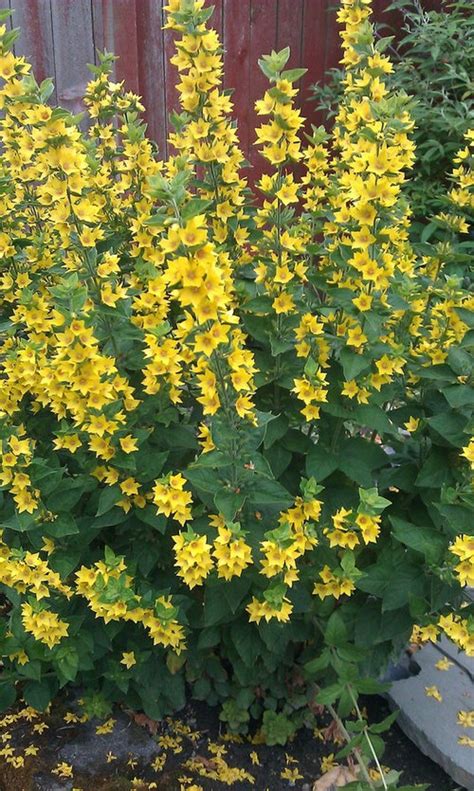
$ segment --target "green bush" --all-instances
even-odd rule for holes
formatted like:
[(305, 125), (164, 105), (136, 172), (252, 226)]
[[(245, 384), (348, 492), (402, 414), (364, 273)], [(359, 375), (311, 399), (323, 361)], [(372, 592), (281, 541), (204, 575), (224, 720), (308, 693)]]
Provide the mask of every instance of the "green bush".
[[(294, 102), (300, 69), (286, 70), (289, 49), (261, 57), (260, 66), (270, 85), (255, 109), (263, 119), (255, 134), (268, 171), (253, 190), (246, 182), (229, 92), (222, 91), (222, 48), (201, 0), (171, 0), (167, 23), (179, 34), (173, 63), (178, 67), (181, 112), (173, 115), (175, 155), (161, 162), (139, 119), (140, 101), (110, 79), (112, 56), (104, 55), (86, 92), (89, 131), (81, 132), (77, 117), (46, 104), (52, 83), (36, 84), (25, 61), (9, 52), (16, 33), (1, 27), (1, 234), (2, 388), (0, 393), (1, 509), (0, 581), (7, 604), (0, 625), (1, 654), (0, 703), (5, 709), (21, 694), (27, 704), (43, 710), (60, 689), (73, 682), (83, 687), (86, 714), (119, 700), (157, 719), (182, 707), (188, 694), (212, 704), (223, 703), (221, 718), (234, 731), (245, 731), (258, 721), (269, 743), (283, 744), (302, 723), (312, 724), (315, 700), (349, 720), (359, 695), (384, 689), (374, 678), (410, 639), (434, 639), (442, 632), (473, 653), (472, 607), (463, 607), (463, 586), (473, 578), (472, 415), (472, 300), (457, 276), (445, 276), (443, 255), (431, 243), (420, 258), (409, 242), (410, 212), (404, 190), (414, 157), (409, 101), (385, 82), (391, 68), (382, 42), (374, 43), (368, 0), (345, 0), (340, 11), (346, 81), (331, 141), (321, 128), (303, 136), (303, 119)], [(473, 134), (469, 134), (452, 177), (447, 224), (459, 227), (473, 209)], [(359, 712), (350, 745), (373, 759), (384, 724), (371, 732)], [(448, 231), (457, 256), (457, 233)]]
[[(397, 10), (403, 17), (401, 32), (392, 30), (385, 22), (378, 25), (378, 39), (395, 32), (389, 48), (395, 69), (387, 78), (392, 90), (405, 92), (412, 97), (411, 114), (415, 124), (412, 136), (416, 146), (416, 157), (414, 173), (406, 190), (417, 221), (424, 224), (427, 218), (443, 209), (447, 185), (446, 174), (450, 171), (453, 157), (462, 146), (464, 136), (472, 124), (474, 109), (474, 20), (471, 3), (464, 0), (444, 0), (440, 10), (425, 10), (420, 0), (396, 0), (387, 5), (387, 12)], [(334, 116), (342, 93), (344, 72), (340, 69), (332, 69), (328, 74), (328, 83), (313, 85), (315, 100), (329, 118)]]

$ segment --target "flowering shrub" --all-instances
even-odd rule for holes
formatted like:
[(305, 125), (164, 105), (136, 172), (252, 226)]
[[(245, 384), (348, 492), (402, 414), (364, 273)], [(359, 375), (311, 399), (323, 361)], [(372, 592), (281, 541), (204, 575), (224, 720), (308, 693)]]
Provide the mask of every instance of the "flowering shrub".
[[(173, 63), (178, 69), (181, 112), (173, 116), (172, 156), (164, 162), (145, 135), (139, 99), (110, 79), (112, 58), (104, 54), (84, 97), (90, 126), (82, 133), (77, 116), (47, 105), (50, 81), (37, 85), (25, 60), (9, 51), (15, 34), (2, 28), (0, 255), (2, 260), (1, 523), (0, 579), (5, 596), (1, 633), (0, 700), (6, 708), (20, 691), (28, 704), (43, 709), (62, 686), (75, 681), (87, 690), (89, 703), (124, 700), (156, 719), (184, 705), (186, 684), (195, 698), (224, 703), (221, 717), (233, 731), (246, 731), (252, 718), (263, 719), (263, 734), (272, 743), (284, 742), (302, 722), (310, 722), (313, 698), (348, 717), (360, 693), (380, 690), (373, 678), (410, 638), (435, 640), (443, 631), (470, 654), (474, 651), (471, 608), (462, 606), (462, 586), (473, 583), (472, 490), (472, 300), (456, 277), (444, 277), (442, 249), (420, 259), (409, 244), (410, 210), (402, 192), (414, 155), (406, 96), (391, 93), (384, 80), (392, 65), (372, 36), (369, 0), (344, 0), (339, 15), (344, 50), (345, 90), (330, 142), (321, 128), (304, 135), (304, 120), (294, 103), (301, 69), (285, 70), (288, 49), (260, 59), (269, 87), (255, 107), (262, 120), (255, 137), (268, 170), (253, 190), (247, 182), (229, 93), (222, 90), (222, 49), (202, 0), (170, 0), (167, 25), (179, 33)], [(456, 160), (451, 195), (453, 214), (473, 215), (473, 134)], [(359, 749), (379, 748), (364, 726), (354, 737)]]
[[(393, 0), (385, 5), (384, 11), (391, 12), (396, 11), (396, 24), (388, 24), (382, 14), (376, 35), (385, 37), (389, 33), (394, 34), (390, 43), (390, 51), (394, 68), (387, 78), (392, 89), (404, 91), (413, 98), (410, 113), (415, 123), (413, 138), (416, 145), (416, 160), (406, 191), (416, 220), (411, 225), (412, 235), (419, 233), (419, 228), (425, 225), (428, 217), (438, 212), (446, 191), (446, 177), (453, 157), (462, 144), (463, 136), (472, 124), (474, 105), (474, 93), (471, 76), (474, 68), (474, 20), (470, 3), (465, 0), (444, 0), (430, 9), (418, 0)], [(344, 70), (339, 68), (328, 70), (325, 83), (313, 85), (314, 97), (327, 118), (335, 115), (343, 89)]]

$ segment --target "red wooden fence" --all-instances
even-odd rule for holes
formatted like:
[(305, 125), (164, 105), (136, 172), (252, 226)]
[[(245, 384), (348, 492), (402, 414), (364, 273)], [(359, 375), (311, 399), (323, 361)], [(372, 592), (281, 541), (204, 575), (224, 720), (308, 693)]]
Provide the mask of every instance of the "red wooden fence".
[[(150, 136), (158, 143), (161, 151), (166, 151), (169, 112), (178, 105), (175, 88), (176, 70), (168, 61), (173, 51), (173, 33), (162, 30), (164, 0), (0, 0), (0, 8), (14, 8), (13, 25), (21, 27), (22, 33), (15, 45), (15, 54), (24, 54), (32, 64), (38, 82), (50, 75), (56, 85), (53, 101), (76, 111), (80, 108), (84, 87), (90, 76), (86, 64), (96, 61), (96, 49), (105, 49), (117, 53), (116, 77), (143, 97)], [(225, 49), (225, 86), (235, 88), (234, 99), (242, 149), (251, 162), (254, 156), (252, 149), (256, 119), (253, 107), (255, 100), (262, 95), (267, 84), (257, 65), (259, 55), (289, 45), (291, 49), (290, 67), (303, 66), (309, 69), (302, 81), (301, 103), (305, 117), (314, 112), (314, 106), (307, 102), (310, 84), (323, 79), (326, 69), (337, 64), (339, 56), (338, 30), (335, 17), (336, 0), (210, 0), (215, 7), (212, 23), (219, 33)], [(389, 15), (383, 13), (389, 4), (388, 0), (374, 0), (376, 19), (389, 22)], [(423, 5), (430, 8), (436, 0), (423, 0)]]

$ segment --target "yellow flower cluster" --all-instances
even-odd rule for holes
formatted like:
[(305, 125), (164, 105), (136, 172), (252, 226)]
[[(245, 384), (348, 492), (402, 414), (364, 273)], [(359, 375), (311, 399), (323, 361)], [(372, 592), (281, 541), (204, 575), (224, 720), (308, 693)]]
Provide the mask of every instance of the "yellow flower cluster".
[(337, 600), (343, 595), (349, 595), (356, 589), (353, 581), (338, 569), (336, 573), (326, 565), (319, 573), (322, 582), (315, 582), (313, 593), (317, 595), (322, 599), (332, 595)]
[(381, 517), (369, 515), (362, 512), (355, 513), (350, 509), (340, 508), (332, 517), (332, 521), (333, 525), (332, 529), (326, 528), (323, 531), (329, 541), (330, 548), (339, 547), (353, 549), (361, 543), (357, 531), (358, 529), (365, 544), (376, 542), (380, 532), (380, 525)]
[[(243, 223), (244, 215), (243, 206), (246, 181), (240, 174), (244, 159), (238, 145), (237, 131), (231, 116), (233, 105), (229, 95), (222, 90), (223, 62), (223, 50), (216, 31), (207, 29), (203, 23), (195, 25), (193, 33), (185, 31), (176, 13), (182, 11), (179, 0), (173, 0), (166, 7), (168, 14), (165, 27), (183, 34), (176, 41), (176, 54), (171, 59), (171, 63), (177, 67), (180, 78), (177, 88), (181, 107), (186, 114), (186, 124), (176, 124), (176, 131), (170, 135), (169, 141), (179, 154), (188, 157), (189, 162), (209, 177), (209, 187), (202, 192), (203, 197), (213, 201), (213, 205), (208, 208), (208, 214), (211, 218), (214, 239), (221, 243), (230, 237), (234, 240), (237, 249), (242, 247), (249, 234)], [(199, 2), (194, 5), (197, 12), (203, 4)]]
[[(234, 524), (230, 527), (226, 526), (219, 517), (216, 518), (220, 521), (217, 525), (218, 535), (213, 542), (214, 546), (213, 557), (215, 558), (218, 577), (229, 581), (235, 576), (240, 577), (243, 571), (252, 564), (252, 554), (250, 546), (246, 543), (239, 526)], [(210, 519), (211, 523), (215, 524), (216, 520)]]
[(27, 552), (11, 549), (1, 540), (2, 533), (0, 530), (0, 582), (20, 593), (30, 593), (38, 600), (50, 596), (52, 591), (58, 591), (69, 599), (73, 594), (72, 588), (62, 582), (60, 575), (49, 567), (47, 561), (42, 559), (38, 553)]
[(172, 475), (169, 475), (164, 479), (157, 480), (153, 489), (153, 501), (157, 508), (158, 513), (168, 517), (172, 515), (174, 519), (182, 525), (191, 520), (191, 516), (192, 494), (184, 489), (186, 482), (185, 478), (180, 473)]
[(283, 597), (280, 601), (273, 603), (267, 600), (260, 600), (253, 596), (251, 602), (247, 605), (246, 610), (249, 615), (249, 619), (250, 623), (259, 623), (263, 618), (267, 623), (274, 618), (280, 623), (284, 623), (289, 621), (293, 609), (293, 605), (287, 598)]
[[(453, 185), (448, 194), (448, 198), (454, 210), (459, 210), (463, 213), (461, 217), (454, 214), (449, 215), (448, 227), (458, 233), (469, 233), (469, 225), (464, 215), (474, 213), (474, 129), (469, 129), (465, 136), (465, 147), (458, 152), (454, 158), (455, 167), (451, 174)], [(446, 215), (442, 215), (442, 219), (446, 219)]]
[(19, 513), (32, 513), (36, 510), (39, 500), (39, 490), (33, 486), (27, 469), (33, 457), (34, 441), (27, 437), (25, 429), (20, 426), (15, 434), (11, 434), (8, 440), (0, 440), (0, 481), (3, 486), (8, 486)]
[(180, 653), (184, 646), (184, 630), (177, 620), (177, 610), (172, 603), (170, 597), (160, 596), (155, 600), (153, 608), (143, 606), (141, 597), (133, 591), (134, 580), (127, 572), (126, 566), (123, 558), (116, 557), (110, 561), (99, 561), (92, 567), (82, 566), (76, 573), (76, 592), (86, 598), (90, 609), (98, 617), (102, 618), (105, 623), (122, 620), (126, 622), (140, 624), (146, 629), (154, 644), (172, 648), (176, 653)]
[[(251, 568), (256, 586), (244, 603), (251, 622), (288, 621), (293, 609), (289, 591), (311, 567), (313, 592), (321, 598), (349, 596), (355, 591), (355, 555), (380, 537), (381, 517), (365, 507), (329, 509), (330, 523), (320, 524), (322, 507), (315, 479), (302, 480), (301, 493), (289, 508), (259, 506), (258, 479), (268, 482), (268, 499), (292, 503), (272, 466), (297, 457), (283, 445), (280, 456), (249, 435), (264, 429), (265, 414), (298, 433), (298, 442), (327, 443), (320, 419), (325, 410), (358, 442), (358, 406), (396, 404), (395, 385), (407, 375), (410, 395), (416, 401), (419, 368), (446, 362), (450, 347), (461, 344), (469, 329), (461, 311), (474, 303), (455, 277), (440, 288), (439, 275), (448, 246), (418, 263), (409, 239), (410, 211), (402, 194), (407, 171), (414, 161), (408, 100), (391, 92), (386, 77), (393, 67), (372, 36), (370, 0), (342, 0), (338, 18), (343, 26), (344, 96), (336, 120), (333, 146), (327, 145), (325, 131), (314, 129), (303, 146), (303, 118), (295, 103), (301, 70), (284, 70), (289, 51), (267, 55), (260, 62), (271, 83), (255, 107), (262, 120), (256, 140), (268, 170), (257, 185), (264, 198), (255, 206), (249, 198), (229, 95), (222, 87), (223, 51), (216, 32), (206, 27), (204, 0), (169, 0), (166, 26), (177, 34), (175, 57), (181, 113), (173, 115), (172, 156), (160, 163), (137, 115), (144, 109), (138, 98), (111, 80), (111, 59), (105, 54), (84, 96), (91, 124), (83, 134), (70, 114), (49, 108), (45, 88), (35, 85), (24, 59), (8, 52), (6, 26), (0, 26), (0, 109), (0, 220), (0, 307), (10, 326), (1, 339), (0, 480), (8, 507), (31, 529), (31, 552), (0, 544), (0, 582), (31, 600), (21, 603), (23, 629), (51, 649), (68, 635), (68, 623), (55, 612), (57, 596), (65, 607), (75, 593), (103, 623), (142, 624), (155, 644), (181, 652), (185, 634), (172, 599), (160, 588), (161, 558), (143, 586), (135, 568), (148, 563), (108, 555), (96, 562), (60, 574), (53, 570), (57, 547), (41, 535), (55, 524), (43, 459), (65, 490), (86, 479), (80, 515), (85, 532), (94, 525), (117, 526), (117, 537), (136, 530), (136, 545), (149, 541), (157, 513), (184, 528), (173, 537), (175, 576), (193, 591), (214, 574), (227, 583)], [(473, 204), (473, 133), (455, 159), (449, 198), (453, 211), (436, 219), (457, 233), (464, 233)], [(251, 519), (256, 535), (248, 536), (239, 523), (208, 514), (213, 505), (179, 470), (182, 463), (215, 477), (225, 495), (243, 504), (231, 519)], [(443, 630), (466, 650), (473, 651), (467, 619), (444, 615), (437, 625), (420, 627), (420, 639)], [(460, 562), (453, 568), (461, 584), (474, 584), (472, 538), (462, 534), (450, 548)], [(141, 447), (150, 438), (149, 448), (166, 448), (164, 466), (148, 477)], [(174, 459), (173, 425), (186, 436), (185, 453)], [(422, 416), (404, 424), (412, 434), (430, 424)], [(131, 671), (137, 658), (121, 646), (121, 664)], [(21, 648), (11, 654), (20, 665), (29, 659)], [(115, 505), (125, 523), (107, 521)], [(461, 454), (474, 466), (472, 441)], [(167, 537), (153, 534), (158, 556)], [(344, 397), (331, 413), (333, 391)], [(211, 524), (199, 534), (200, 516)]]
[(474, 656), (474, 633), (468, 619), (464, 619), (461, 615), (450, 613), (450, 614), (441, 616), (437, 624), (433, 623), (423, 626), (416, 625), (413, 629), (411, 637), (411, 641), (418, 644), (430, 641), (436, 642), (441, 632), (445, 634), (462, 650), (469, 656)]
[(46, 608), (41, 608), (25, 602), (21, 605), (22, 621), (25, 631), (33, 635), (35, 639), (46, 644), (51, 649), (65, 637), (68, 633), (68, 624), (61, 620), (56, 613)]
[(176, 557), (177, 574), (181, 577), (190, 589), (202, 584), (213, 567), (213, 563), (211, 555), (211, 546), (207, 541), (205, 536), (197, 536), (193, 531), (188, 529), (188, 533), (180, 533), (173, 537), (175, 555)]
[(460, 562), (455, 566), (454, 570), (458, 577), (461, 585), (474, 586), (474, 536), (466, 535), (460, 535), (450, 547), (450, 551), (459, 558)]

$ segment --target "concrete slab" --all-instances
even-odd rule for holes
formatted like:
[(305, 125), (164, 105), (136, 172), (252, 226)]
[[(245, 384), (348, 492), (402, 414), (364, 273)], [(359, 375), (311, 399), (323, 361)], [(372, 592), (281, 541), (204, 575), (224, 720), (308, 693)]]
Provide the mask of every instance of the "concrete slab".
[[(445, 636), (443, 635), (441, 638), (436, 644), (435, 648), (455, 663), (459, 665), (470, 677), (472, 682), (474, 683), (474, 656), (469, 657)], [(415, 654), (415, 661), (419, 655)]]
[[(470, 670), (472, 660), (464, 655), (460, 657), (456, 647), (451, 644), (443, 647), (443, 652), (436, 646), (429, 644), (416, 653), (415, 658), (421, 669), (418, 675), (398, 680), (394, 682), (387, 696), (391, 706), (401, 710), (396, 722), (422, 752), (440, 765), (456, 782), (469, 791), (474, 791), (474, 748), (460, 744), (458, 740), (464, 735), (474, 739), (474, 729), (467, 729), (458, 724), (457, 717), (459, 711), (474, 711), (474, 685)], [(453, 664), (447, 671), (436, 669), (435, 664), (445, 656), (452, 658)], [(426, 687), (437, 687), (442, 697), (442, 703), (426, 695)]]
[(87, 774), (94, 776), (110, 768), (105, 758), (109, 752), (116, 756), (116, 764), (125, 763), (131, 756), (141, 763), (147, 765), (161, 752), (161, 748), (145, 730), (134, 723), (123, 712), (116, 712), (113, 716), (117, 721), (110, 733), (97, 735), (95, 729), (98, 722), (93, 720), (83, 726), (79, 737), (61, 747), (57, 753), (58, 761), (73, 765), (75, 772)]
[(32, 791), (72, 791), (73, 785), (73, 780), (65, 780), (59, 781), (50, 774), (42, 773), (36, 775), (33, 779)]

